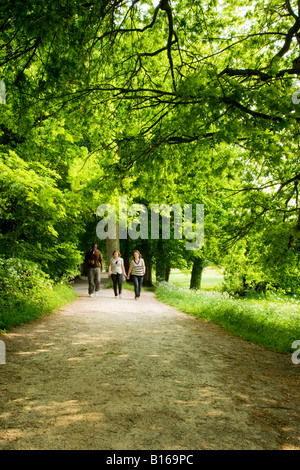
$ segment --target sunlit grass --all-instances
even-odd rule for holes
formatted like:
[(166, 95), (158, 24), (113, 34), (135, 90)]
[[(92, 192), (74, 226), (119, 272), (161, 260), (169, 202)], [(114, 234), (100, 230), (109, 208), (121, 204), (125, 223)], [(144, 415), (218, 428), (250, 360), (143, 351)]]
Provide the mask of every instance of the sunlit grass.
[[(208, 267), (203, 270), (201, 285), (200, 289), (207, 290), (221, 290), (221, 284), (223, 281), (223, 277), (222, 272), (214, 268)], [(185, 273), (179, 270), (172, 270), (169, 278), (169, 282), (171, 282), (176, 285), (183, 287), (189, 288), (190, 284), (191, 274), (189, 273)]]
[(25, 296), (20, 295), (6, 299), (2, 299), (0, 296), (0, 331), (8, 331), (12, 328), (35, 320), (45, 315), (48, 315), (77, 298), (77, 296), (72, 288), (65, 284), (57, 284), (51, 289), (46, 289), (37, 295)]
[[(260, 298), (235, 298), (225, 292), (208, 290), (190, 290), (187, 285), (183, 286), (178, 283), (162, 283), (156, 287), (156, 295), (159, 300), (173, 306), (186, 313), (219, 324), (232, 333), (245, 339), (264, 346), (272, 350), (286, 353), (292, 351), (292, 343), (296, 340), (300, 340), (300, 299), (269, 294)], [(178, 276), (177, 281), (181, 278)]]

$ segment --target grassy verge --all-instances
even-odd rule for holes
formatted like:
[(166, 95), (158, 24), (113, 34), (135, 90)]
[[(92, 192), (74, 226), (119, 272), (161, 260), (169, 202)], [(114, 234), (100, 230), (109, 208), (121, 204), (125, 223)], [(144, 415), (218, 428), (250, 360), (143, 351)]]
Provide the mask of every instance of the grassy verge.
[(293, 299), (284, 299), (274, 296), (268, 299), (239, 299), (231, 297), (226, 293), (209, 291), (195, 291), (169, 283), (163, 283), (156, 288), (156, 295), (159, 300), (173, 306), (186, 313), (219, 324), (230, 332), (245, 339), (275, 351), (286, 353), (293, 351), (292, 346), (293, 341), (300, 340), (300, 302)]
[(15, 327), (23, 324), (28, 323), (41, 317), (50, 314), (59, 308), (74, 300), (77, 296), (70, 286), (63, 284), (57, 284), (52, 289), (47, 288), (42, 292), (35, 296), (20, 296), (16, 297), (12, 296), (9, 300), (0, 298), (0, 332), (6, 332)]
[[(224, 279), (222, 273), (218, 270), (211, 267), (206, 267), (203, 271), (201, 283), (201, 290), (221, 290), (221, 284)], [(189, 288), (191, 275), (190, 273), (185, 273), (179, 270), (172, 269), (169, 279), (170, 282), (181, 287)]]

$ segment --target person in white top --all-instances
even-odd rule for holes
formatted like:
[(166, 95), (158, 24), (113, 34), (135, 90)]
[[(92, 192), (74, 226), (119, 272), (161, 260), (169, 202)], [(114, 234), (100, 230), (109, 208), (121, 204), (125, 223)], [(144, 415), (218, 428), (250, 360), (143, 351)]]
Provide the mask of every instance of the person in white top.
[(139, 300), (141, 291), (146, 268), (144, 260), (138, 250), (133, 251), (133, 258), (131, 262), (129, 267), (127, 279), (129, 279), (131, 274), (133, 279), (134, 284), (135, 296), (135, 300)]
[(111, 276), (113, 283), (113, 287), (115, 295), (115, 298), (120, 297), (121, 297), (122, 289), (122, 275), (126, 276), (123, 257), (122, 259), (121, 254), (118, 250), (113, 251), (113, 256), (111, 259), (109, 263), (108, 270), (108, 276)]

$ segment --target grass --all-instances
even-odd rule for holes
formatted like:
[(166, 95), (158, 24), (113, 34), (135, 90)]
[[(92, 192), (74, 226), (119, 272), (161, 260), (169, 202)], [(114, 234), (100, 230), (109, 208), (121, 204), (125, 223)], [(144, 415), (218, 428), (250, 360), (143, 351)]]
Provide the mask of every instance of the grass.
[(45, 289), (45, 291), (36, 298), (20, 297), (13, 297), (7, 301), (0, 298), (0, 332), (6, 332), (17, 326), (28, 323), (41, 317), (50, 314), (59, 308), (74, 300), (77, 296), (70, 286), (63, 284), (58, 284), (53, 287), (53, 289)]
[[(223, 281), (223, 275), (219, 270), (209, 267), (203, 269), (201, 284), (201, 290), (217, 290), (221, 289), (221, 284)], [(169, 278), (169, 282), (179, 286), (189, 288), (191, 275), (183, 272), (179, 270), (172, 270)]]
[[(210, 267), (203, 269), (203, 273), (201, 285), (201, 289), (208, 290), (217, 290), (221, 289), (221, 284), (223, 281), (223, 277), (222, 273), (218, 270)], [(186, 273), (179, 270), (174, 269), (171, 273), (169, 278), (169, 282), (180, 287), (189, 288), (190, 284), (190, 273)], [(123, 287), (129, 290), (134, 291), (133, 283), (123, 282)], [(150, 291), (154, 291), (155, 287), (143, 286), (143, 289)], [(107, 286), (108, 288), (112, 288), (112, 283), (109, 279)], [(152, 273), (153, 283), (155, 278), (155, 273)]]
[[(279, 296), (272, 294), (258, 298), (235, 298), (226, 293), (221, 292), (219, 283), (220, 279), (220, 274), (209, 270), (206, 280), (203, 284), (204, 288), (199, 291), (189, 290), (189, 283), (183, 273), (176, 272), (169, 278), (176, 282), (162, 283), (156, 289), (156, 295), (159, 300), (175, 307), (184, 312), (220, 325), (232, 333), (254, 343), (259, 344), (271, 350), (286, 353), (292, 352), (292, 342), (300, 339), (300, 301), (295, 298)], [(214, 287), (220, 290), (213, 290), (213, 282), (217, 282)]]

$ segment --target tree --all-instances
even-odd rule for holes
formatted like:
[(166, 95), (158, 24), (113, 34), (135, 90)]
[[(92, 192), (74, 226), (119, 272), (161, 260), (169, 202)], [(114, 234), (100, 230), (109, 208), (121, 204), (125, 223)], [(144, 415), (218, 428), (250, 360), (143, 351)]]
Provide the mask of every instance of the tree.
[[(114, 189), (120, 186), (131, 192), (139, 192), (143, 181), (149, 181), (147, 202), (203, 202), (210, 206), (212, 235), (206, 242), (212, 247), (211, 240), (221, 237), (228, 252), (242, 240), (247, 242), (247, 253), (258, 264), (267, 266), (268, 276), (287, 285), (292, 282), (286, 267), (284, 280), (278, 273), (278, 264), (296, 265), (299, 254), (299, 217), (298, 192), (299, 170), (298, 147), (300, 109), (292, 101), (293, 81), (299, 74), (299, 3), (288, 1), (279, 6), (275, 0), (227, 3), (211, 1), (202, 3), (185, 0), (173, 4), (168, 0), (163, 0), (156, 6), (136, 1), (131, 4), (119, 1), (107, 2), (40, 2), (33, 0), (22, 5), (17, 2), (2, 2), (1, 44), (0, 65), (7, 91), (5, 109), (0, 118), (0, 145), (4, 156), (13, 151), (26, 162), (40, 162), (58, 174), (57, 189), (74, 202), (78, 200), (78, 214), (84, 214), (88, 204), (91, 218), (99, 203), (110, 198)], [(284, 246), (277, 264), (266, 262), (278, 245)], [(267, 236), (271, 226), (276, 239)], [(93, 178), (85, 170), (88, 165), (93, 172)], [(200, 175), (200, 190), (194, 181)], [(267, 253), (262, 248), (265, 243), (268, 247)], [(180, 177), (185, 184), (177, 184)], [(224, 203), (225, 194), (230, 196)]]
[(201, 285), (202, 273), (205, 266), (204, 257), (204, 256), (200, 254), (200, 256), (194, 256), (193, 265), (191, 275), (190, 285), (190, 289), (200, 289)]

